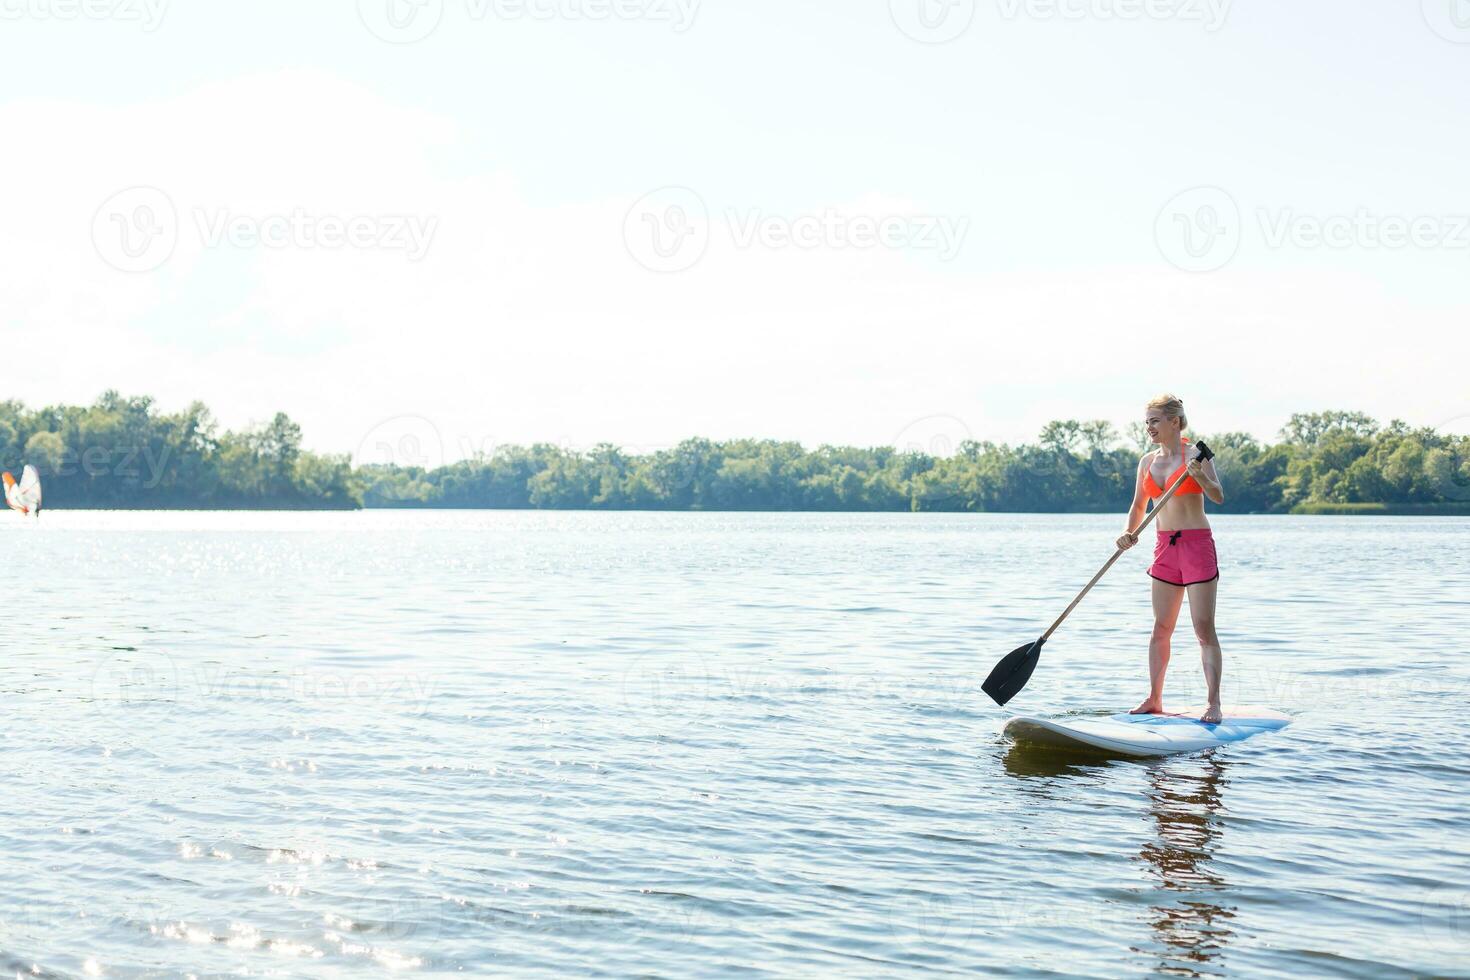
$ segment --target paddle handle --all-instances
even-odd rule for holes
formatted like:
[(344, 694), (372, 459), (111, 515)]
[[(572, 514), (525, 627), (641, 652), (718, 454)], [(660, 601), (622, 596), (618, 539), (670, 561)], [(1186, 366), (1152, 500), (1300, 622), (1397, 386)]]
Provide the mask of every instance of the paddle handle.
[[(1055, 631), (1124, 552), (1125, 549), (1118, 548), (1111, 557), (1093, 577), (1044, 634), (1037, 643), (1044, 643)], [(1145, 529), (1157, 516), (1165, 505), (1190, 476), (1187, 471), (1181, 475), (1153, 507), (1138, 528), (1130, 532), (1135, 535)], [(1196, 443), (1198, 452), (1196, 459), (1200, 461), (1207, 461), (1215, 455), (1203, 441)]]

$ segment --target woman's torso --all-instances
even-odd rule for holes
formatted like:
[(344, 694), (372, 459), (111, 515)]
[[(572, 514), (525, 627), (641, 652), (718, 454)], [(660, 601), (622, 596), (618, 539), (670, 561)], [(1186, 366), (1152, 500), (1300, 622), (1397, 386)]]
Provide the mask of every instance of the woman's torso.
[[(1206, 529), (1210, 526), (1205, 514), (1203, 493), (1188, 493), (1178, 492), (1166, 502), (1163, 510), (1155, 520), (1160, 531)], [(1148, 459), (1147, 474), (1163, 493), (1181, 476), (1187, 459), (1188, 449), (1186, 444), (1179, 456), (1169, 457), (1161, 450), (1156, 450)]]

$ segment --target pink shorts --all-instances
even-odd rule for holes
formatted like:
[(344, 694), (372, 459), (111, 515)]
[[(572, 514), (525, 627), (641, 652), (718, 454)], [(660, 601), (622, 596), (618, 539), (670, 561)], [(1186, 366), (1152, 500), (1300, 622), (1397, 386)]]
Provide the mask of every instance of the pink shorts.
[(1206, 528), (1175, 531), (1158, 530), (1155, 548), (1155, 560), (1147, 574), (1160, 581), (1182, 586), (1211, 581), (1219, 577), (1216, 551), (1211, 529)]

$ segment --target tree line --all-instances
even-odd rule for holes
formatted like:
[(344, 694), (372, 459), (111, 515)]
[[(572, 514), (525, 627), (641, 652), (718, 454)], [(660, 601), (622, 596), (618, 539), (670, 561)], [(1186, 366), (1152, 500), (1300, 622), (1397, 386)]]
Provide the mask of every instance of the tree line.
[[(1130, 498), (1137, 462), (1147, 445), (1137, 423), (1122, 434), (1108, 421), (1054, 421), (1030, 444), (963, 441), (952, 454), (938, 455), (889, 447), (816, 447), (786, 441), (689, 439), (669, 449), (634, 455), (607, 443), (583, 451), (551, 445), (508, 446), (437, 468), (391, 465), (352, 466), (347, 455), (317, 454), (302, 449), (300, 427), (284, 414), (241, 432), (223, 430), (201, 402), (174, 414), (160, 412), (149, 398), (126, 398), (108, 391), (90, 407), (62, 406), (31, 410), (14, 401), (0, 402), (0, 465), (13, 471), (29, 461), (43, 473), (48, 507), (270, 509), (411, 508), (801, 511), (1122, 512)], [(1384, 426), (1360, 412), (1332, 411), (1292, 415), (1273, 444), (1239, 432), (1206, 434), (1227, 492), (1225, 512), (1470, 512), (1470, 438), (1394, 421)]]
[(282, 413), (267, 423), (242, 432), (223, 431), (204, 404), (196, 402), (180, 413), (159, 413), (150, 397), (127, 398), (109, 390), (90, 407), (58, 406), (32, 410), (13, 400), (0, 402), (0, 467), (16, 471), (25, 463), (35, 464), (42, 478), (48, 508), (345, 509), (362, 506), (362, 492), (346, 456), (317, 455), (301, 449), (301, 428)]

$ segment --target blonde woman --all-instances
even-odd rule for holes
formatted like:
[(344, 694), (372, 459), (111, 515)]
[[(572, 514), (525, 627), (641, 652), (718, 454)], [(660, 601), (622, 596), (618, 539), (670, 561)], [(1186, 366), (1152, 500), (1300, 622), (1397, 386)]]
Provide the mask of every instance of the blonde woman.
[(1133, 500), (1128, 515), (1127, 531), (1117, 539), (1117, 547), (1127, 550), (1139, 541), (1136, 530), (1146, 514), (1147, 500), (1157, 500), (1183, 474), (1184, 484), (1165, 505), (1156, 522), (1155, 561), (1147, 572), (1152, 578), (1152, 603), (1155, 620), (1149, 646), (1150, 694), (1132, 713), (1162, 713), (1165, 676), (1170, 657), (1171, 639), (1186, 592), (1195, 635), (1200, 643), (1203, 669), (1208, 689), (1208, 706), (1200, 721), (1209, 724), (1220, 723), (1222, 711), (1220, 697), (1222, 655), (1215, 627), (1216, 598), (1219, 574), (1213, 535), (1204, 511), (1204, 498), (1222, 505), (1224, 493), (1212, 461), (1192, 460), (1189, 440), (1182, 435), (1188, 424), (1181, 399), (1167, 393), (1147, 403), (1144, 420), (1149, 440), (1158, 447), (1140, 458)]

